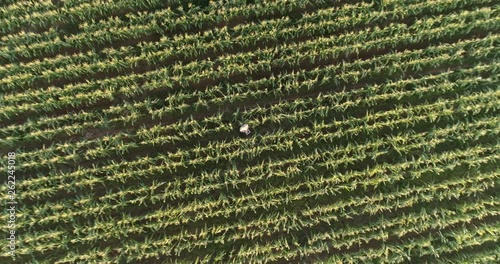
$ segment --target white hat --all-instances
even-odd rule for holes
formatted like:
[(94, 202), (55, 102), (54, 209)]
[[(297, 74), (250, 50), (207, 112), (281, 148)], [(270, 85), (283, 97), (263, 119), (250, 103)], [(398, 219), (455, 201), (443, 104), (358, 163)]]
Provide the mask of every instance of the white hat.
[(242, 133), (246, 133), (244, 134), (248, 135), (250, 134), (249, 125), (247, 124), (243, 124), (240, 128), (240, 132)]

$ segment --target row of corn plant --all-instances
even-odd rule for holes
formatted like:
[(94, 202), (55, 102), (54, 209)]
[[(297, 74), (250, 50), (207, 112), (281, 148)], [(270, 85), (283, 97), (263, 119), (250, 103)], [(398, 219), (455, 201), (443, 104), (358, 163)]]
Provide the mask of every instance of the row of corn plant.
[(429, 256), (437, 260), (439, 259), (441, 254), (452, 253), (457, 253), (467, 248), (481, 245), (487, 243), (494, 243), (498, 242), (498, 237), (499, 223), (494, 223), (490, 224), (482, 223), (476, 226), (468, 225), (460, 225), (449, 230), (438, 232), (433, 232), (413, 238), (408, 238), (394, 246), (394, 244), (384, 245), (378, 248), (363, 249), (351, 254), (332, 255), (329, 260), (333, 262), (338, 261), (349, 263), (356, 263), (363, 262), (368, 263), (374, 261), (395, 262), (410, 261), (412, 257), (417, 258), (423, 256)]
[[(358, 118), (351, 118), (346, 120), (333, 122), (329, 124), (314, 124), (314, 130), (319, 131), (333, 127), (340, 128), (343, 124), (347, 125), (346, 130), (338, 131), (332, 134), (322, 135), (333, 139), (338, 137), (342, 138), (345, 133), (356, 134), (365, 131), (370, 132), (371, 127), (379, 129), (386, 127), (393, 127), (403, 124), (410, 124), (418, 120), (433, 120), (447, 116), (451, 116), (455, 113), (471, 111), (470, 105), (477, 102), (485, 102), (483, 106), (494, 110), (496, 104), (493, 102), (487, 103), (488, 100), (494, 100), (497, 96), (498, 92), (493, 91), (485, 93), (469, 95), (455, 100), (445, 101), (437, 101), (436, 103), (406, 108), (399, 107), (393, 110), (382, 113), (377, 113)], [(208, 146), (204, 148), (179, 150), (175, 153), (167, 154), (172, 157), (178, 156), (177, 161), (182, 163), (186, 159), (190, 159), (188, 162), (192, 164), (196, 164), (196, 160), (214, 160), (216, 155), (218, 160), (224, 160), (226, 155), (232, 156), (234, 154), (214, 155), (215, 153), (219, 154), (224, 149), (231, 151), (231, 145), (237, 146), (241, 140), (237, 140), (225, 145), (223, 149), (219, 147), (212, 150), (213, 146)], [(126, 149), (135, 148), (148, 142), (154, 143), (157, 138), (165, 138), (165, 136), (159, 136), (155, 138), (140, 142), (133, 142), (128, 144), (128, 148), (122, 141), (115, 147), (109, 146), (98, 148), (97, 151), (119, 151), (124, 148)], [(284, 138), (278, 133), (271, 137), (265, 136), (260, 143), (262, 146), (267, 141), (274, 144), (276, 141), (275, 137)], [(65, 158), (60, 156), (56, 156), (51, 160), (41, 161), (44, 165)], [(308, 133), (313, 134), (316, 132), (308, 132), (308, 128), (299, 128), (300, 134)], [(252, 153), (255, 149), (250, 146), (251, 148), (238, 154), (241, 155), (246, 152)], [(289, 115), (283, 114), (278, 117), (285, 119), (298, 113)], [(262, 147), (260, 150), (249, 155), (256, 155), (267, 148)], [(178, 154), (189, 152), (193, 153), (187, 156)], [(481, 108), (477, 108), (474, 112), (481, 112)], [(56, 180), (52, 177), (43, 177), (46, 179)], [(320, 107), (317, 111), (323, 111), (324, 107)], [(363, 128), (362, 124), (371, 124)], [(301, 144), (306, 144), (311, 140), (307, 140)], [(399, 117), (410, 115), (410, 117), (404, 118)], [(274, 145), (267, 145), (268, 149)], [(208, 147), (209, 152), (203, 150)], [(287, 145), (294, 144), (292, 141)], [(175, 163), (171, 165), (175, 168)], [(31, 181), (27, 179), (27, 184)], [(385, 118), (392, 117), (388, 120)], [(290, 133), (289, 130), (285, 135)], [(329, 109), (325, 108), (326, 112)], [(33, 179), (39, 181), (39, 179)]]
[[(448, 189), (452, 186), (450, 184), (462, 186), (460, 185), (471, 183), (469, 182), (475, 183), (473, 182), (477, 181), (481, 179), (474, 178), (466, 179), (462, 178), (458, 181), (454, 180), (454, 181), (449, 180), (444, 183), (441, 184), (443, 189)], [(404, 194), (409, 192), (412, 193), (417, 191), (419, 192), (416, 193), (421, 193), (422, 195), (417, 195), (416, 198), (423, 197), (423, 191), (422, 190), (418, 191), (418, 189), (419, 188), (410, 188), (407, 190), (403, 190), (399, 192), (406, 196), (409, 194)], [(437, 190), (441, 189), (440, 185), (436, 186), (432, 186), (420, 187), (425, 189), (426, 190), (430, 190), (432, 191), (428, 198), (431, 199), (433, 198), (433, 193)], [(181, 220), (182, 221), (177, 220), (175, 220), (179, 218), (171, 217), (173, 218), (168, 218), (161, 222), (165, 225), (169, 222), (172, 224), (175, 223), (184, 222)], [(278, 189), (273, 189), (271, 192), (275, 194), (269, 194), (265, 192), (263, 193), (256, 193), (257, 196), (257, 194), (261, 194), (265, 196), (271, 196), (275, 195), (280, 192), (278, 187)], [(396, 195), (389, 195), (385, 196), (381, 194), (378, 195), (374, 197), (390, 197), (393, 199), (398, 196)], [(476, 156), (472, 157), (462, 152), (461, 156), (469, 157), (472, 159), (478, 159), (478, 157)], [(255, 202), (254, 197), (248, 197), (244, 199), (246, 200)], [(374, 199), (370, 199), (369, 198), (368, 203), (374, 203), (375, 201)], [(450, 159), (450, 155), (444, 155), (445, 159), (449, 160)], [(283, 201), (276, 201), (275, 199), (271, 200), (269, 200), (274, 202), (283, 203)], [(303, 194), (299, 194), (300, 199), (301, 199), (305, 198)], [(169, 210), (168, 211), (170, 213), (176, 213), (174, 212), (178, 209), (174, 209), (173, 211)], [(134, 231), (131, 231), (136, 229), (129, 229), (130, 233)], [(369, 208), (366, 210), (374, 210), (373, 208)], [(419, 161), (424, 164), (427, 162), (423, 161)], [(124, 224), (127, 222), (123, 221), (119, 221)], [(357, 202), (354, 204), (358, 205), (361, 203)], [(139, 230), (143, 230), (143, 228), (136, 228)], [(306, 196), (310, 196), (310, 193), (307, 193)], [(185, 211), (184, 206), (181, 211)], [(76, 241), (82, 241), (81, 239), (77, 239)], [(291, 197), (293, 198), (287, 198), (292, 200), (295, 198)], [(460, 194), (456, 193), (455, 192), (455, 196)], [(243, 211), (244, 209), (247, 206), (243, 206)], [(254, 207), (253, 206), (249, 204), (248, 206)], [(166, 211), (161, 211), (165, 214)], [(486, 180), (489, 178), (486, 178), (482, 180)], [(493, 176), (498, 177), (496, 174)], [(404, 168), (408, 170), (408, 167)], [(319, 191), (322, 189), (316, 189)], [(240, 200), (240, 203), (244, 201)], [(218, 212), (214, 211), (212, 212), (216, 213)], [(428, 167), (425, 169), (429, 169)], [(294, 189), (296, 188), (292, 188), (290, 189)], [(189, 206), (185, 206), (188, 207), (189, 209)], [(225, 209), (228, 210), (229, 208)], [(260, 199), (257, 200), (260, 201)], [(414, 187), (416, 186), (411, 186)], [(403, 204), (405, 203), (400, 203)]]
[[(251, 22), (244, 24), (239, 24), (234, 27), (230, 37), (227, 27), (219, 28), (193, 34), (181, 34), (175, 35), (170, 38), (164, 37), (155, 42), (142, 42), (138, 45), (143, 53), (157, 52), (168, 47), (177, 48), (182, 48), (188, 45), (195, 45), (200, 47), (204, 43), (210, 43), (216, 49), (227, 49), (235, 46), (242, 48), (255, 43), (251, 43), (241, 38), (249, 38), (253, 41), (264, 36), (271, 36), (285, 39), (316, 36), (320, 30), (322, 35), (331, 33), (335, 30), (352, 28), (375, 18), (380, 19), (389, 16), (386, 12), (397, 13), (402, 13), (402, 9), (394, 10), (384, 10), (382, 14), (378, 11), (373, 12), (371, 5), (364, 3), (360, 3), (352, 5), (343, 5), (339, 8), (316, 9), (313, 13), (307, 14), (296, 23), (292, 23), (288, 17), (266, 20), (262, 23)], [(153, 19), (165, 16), (164, 11), (160, 11), (153, 13), (140, 13), (138, 17), (134, 15), (129, 15), (131, 21), (119, 23), (117, 18), (110, 18), (111, 23), (100, 22), (86, 31), (116, 41), (112, 36), (108, 37), (102, 34), (116, 34), (121, 31), (127, 31), (134, 32), (134, 28), (129, 27), (128, 22), (132, 25), (136, 24), (147, 26), (152, 22), (151, 27), (157, 24), (142, 17), (153, 17)], [(0, 72), (7, 71), (11, 75), (27, 71), (31, 72), (35, 69), (52, 69), (63, 66), (72, 67), (82, 62), (81, 58), (78, 53), (73, 55), (59, 55), (53, 58), (48, 58), (43, 61), (33, 61), (25, 64), (17, 65), (11, 64), (0, 67)], [(133, 51), (130, 46), (124, 46), (119, 49), (109, 48), (104, 48), (101, 52), (114, 57), (123, 58), (131, 55)], [(347, 25), (334, 24), (326, 27), (315, 22), (319, 19), (327, 21), (339, 20), (341, 15), (342, 20), (351, 23)], [(460, 3), (452, 2), (448, 9), (425, 10), (427, 13), (440, 12), (447, 12), (459, 8), (463, 8)], [(353, 24), (353, 20), (348, 18), (352, 16), (353, 11), (365, 20)], [(95, 37), (90, 37), (80, 32), (76, 37), (93, 41)], [(414, 4), (404, 8), (414, 16), (419, 14), (414, 11)], [(220, 41), (231, 37), (230, 45), (221, 46), (217, 43), (228, 44)], [(64, 39), (69, 47), (72, 43), (72, 37)], [(93, 61), (93, 53), (88, 56), (88, 62)], [(260, 32), (254, 36), (247, 36), (251, 32)], [(435, 6), (442, 3), (438, 1), (429, 6)], [(21, 55), (25, 52), (16, 51), (15, 55)], [(42, 45), (37, 41), (37, 47), (42, 47), (47, 44)], [(420, 7), (424, 4), (420, 3), (415, 5)], [(196, 52), (197, 48), (193, 47), (192, 51)], [(98, 34), (99, 30), (104, 32)], [(73, 61), (75, 55), (77, 60)], [(114, 28), (119, 26), (123, 28)]]
[[(339, 184), (338, 179), (347, 179), (350, 177), (345, 176), (345, 178), (341, 178), (333, 179), (337, 187), (335, 188), (339, 188), (341, 189), (344, 187), (337, 185)], [(47, 218), (55, 218), (53, 217), (59, 218), (63, 216), (68, 214), (62, 213)], [(402, 168), (405, 169), (411, 168), (411, 163), (405, 163)], [(299, 185), (311, 186), (311, 181), (307, 181), (304, 183), (300, 183)], [(427, 160), (421, 161), (421, 160), (416, 164), (427, 165), (428, 161)], [(375, 173), (384, 173), (387, 169), (387, 168), (382, 170), (378, 169), (379, 170), (374, 170)], [(324, 179), (320, 179), (319, 181), (315, 180), (319, 183), (324, 184)], [(362, 179), (360, 179), (358, 185), (365, 184)], [(480, 152), (479, 152), (475, 155), (470, 156), (476, 158)], [(444, 157), (448, 159), (452, 156), (448, 155)], [(134, 200), (132, 201), (138, 202), (142, 199), (136, 199), (138, 200)], [(393, 169), (391, 170), (395, 173), (399, 173)], [(360, 175), (360, 176), (365, 174), (363, 173), (359, 174), (360, 173), (355, 173)], [(347, 184), (347, 186), (352, 186), (352, 184)], [(330, 157), (334, 160), (335, 160), (335, 157)], [(424, 141), (419, 144), (423, 145)], [(377, 180), (377, 184), (381, 183)], [(479, 149), (479, 151), (483, 151), (482, 149)], [(389, 165), (389, 167), (393, 166), (394, 165)], [(427, 166), (425, 169), (428, 170)], [(471, 153), (473, 152), (469, 152), (469, 154)], [(446, 168), (450, 168), (449, 166)], [(89, 213), (91, 212), (87, 212), (85, 213)], [(77, 209), (76, 212), (78, 212)], [(464, 153), (466, 152), (461, 152)], [(416, 162), (411, 162), (414, 163)], [(50, 219), (45, 219), (48, 220)]]
[[(323, 69), (324, 74), (329, 74), (330, 72), (334, 72), (334, 70), (341, 66), (331, 66), (333, 67), (328, 67), (330, 68)], [(443, 61), (445, 61), (451, 59), (448, 57), (446, 55), (444, 59), (443, 57)], [(357, 67), (355, 65), (358, 63), (357, 61), (353, 63), (353, 68)], [(318, 75), (315, 73), (311, 73), (312, 77), (308, 77), (310, 78), (314, 78), (314, 75)], [(322, 73), (320, 68), (319, 70), (317, 70), (318, 73)], [(482, 53), (478, 53), (481, 54), (489, 54), (486, 52)], [(378, 74), (380, 72), (375, 72), (374, 75)], [(422, 66), (420, 66), (416, 69), (424, 67)], [(435, 66), (433, 65), (434, 67), (438, 67), (437, 65)], [(430, 62), (433, 63), (432, 59)], [(363, 63), (363, 61), (359, 61), (362, 63)], [(298, 77), (300, 77), (299, 75)], [(340, 77), (342, 77), (341, 75)], [(153, 111), (152, 113), (154, 113)], [(345, 69), (345, 66), (344, 67)]]
[[(110, 69), (119, 70), (111, 63), (115, 60), (109, 61), (100, 61), (96, 62), (96, 65), (86, 63), (82, 65), (68, 65), (63, 68), (43, 72), (38, 74), (37, 78), (41, 79), (48, 78), (53, 79), (60, 78), (57, 76), (64, 76), (70, 74), (74, 76), (79, 76), (83, 72), (88, 73), (92, 69), (96, 69), (98, 72), (99, 67), (111, 67)], [(149, 61), (149, 58), (142, 55), (138, 57), (131, 57), (129, 65), (134, 66), (140, 58), (144, 58), (145, 61)], [(24, 74), (18, 76), (24, 79), (25, 82), (32, 83), (34, 75), (28, 75)], [(6, 78), (6, 84), (15, 85), (16, 79)], [(204, 50), (199, 45), (195, 45), (193, 50)], [(121, 58), (120, 64), (124, 64), (123, 59), (127, 59), (126, 55), (125, 57)], [(164, 49), (160, 49), (159, 55), (165, 52)], [(260, 32), (259, 36), (263, 36), (262, 32)], [(183, 50), (187, 46), (182, 46)], [(153, 60), (157, 60), (158, 59), (150, 58)], [(81, 67), (81, 71), (77, 70)], [(64, 69), (72, 69), (69, 71)], [(20, 84), (27, 84), (22, 82)], [(277, 34), (271, 34), (274, 36)], [(211, 42), (210, 45), (214, 45)], [(341, 45), (346, 45), (345, 43)], [(23, 80), (16, 80), (21, 81)]]
[[(482, 129), (475, 133), (474, 130), (483, 127), (495, 126), (495, 123), (490, 118), (475, 123), (469, 124), (465, 128), (463, 124), (439, 130), (432, 131), (432, 134), (426, 133), (415, 135), (400, 135), (383, 140), (381, 139), (373, 140), (368, 143), (353, 146), (348, 145), (341, 149), (335, 148), (322, 155), (317, 153), (299, 161), (295, 159), (295, 164), (300, 164), (305, 167), (311, 167), (314, 163), (322, 160), (325, 155), (336, 158), (333, 163), (325, 163), (325, 166), (330, 169), (344, 163), (359, 160), (372, 156), (378, 156), (384, 154), (377, 154), (385, 146), (390, 146), (396, 149), (401, 153), (408, 153), (413, 150), (424, 146), (432, 148), (438, 144), (443, 142), (445, 138), (440, 139), (435, 137), (452, 136), (456, 138), (464, 138), (468, 134), (472, 134), (469, 137), (476, 135), (487, 135), (488, 130)], [(248, 185), (274, 177), (291, 177), (291, 172), (288, 168), (283, 170), (278, 166), (263, 163), (256, 167), (246, 168), (242, 173), (246, 175), (244, 179), (233, 171), (229, 171), (233, 176), (227, 175), (221, 171), (209, 172), (201, 172), (202, 177), (207, 179), (200, 182), (196, 180), (199, 174), (196, 173), (185, 179), (178, 179), (175, 181), (164, 184), (164, 194), (161, 195), (161, 200), (169, 200), (184, 199), (191, 195), (200, 194), (206, 194), (209, 192), (240, 186)], [(127, 206), (127, 204), (131, 205), (138, 201), (134, 200), (124, 201), (124, 196), (135, 194), (132, 190), (118, 192), (101, 197), (99, 203), (113, 201), (120, 201), (118, 205), (113, 205), (114, 209)], [(42, 212), (50, 208), (53, 215), (64, 215), (61, 213), (55, 213), (54, 209), (70, 209), (67, 207), (61, 207), (50, 203), (40, 207), (35, 207), (37, 215), (43, 215)], [(150, 190), (141, 187), (138, 196), (143, 197), (154, 189), (152, 185)], [(81, 202), (77, 202), (77, 206), (85, 206)], [(154, 202), (156, 198), (151, 197), (149, 202)], [(357, 157), (355, 159), (347, 158), (352, 155)], [(30, 215), (29, 211), (21, 215)], [(92, 212), (85, 212), (85, 215), (90, 215)], [(99, 207), (101, 213), (105, 208)], [(44, 220), (48, 220), (52, 217), (48, 216)], [(283, 165), (282, 160), (277, 165)], [(94, 208), (92, 205), (87, 208)], [(39, 223), (46, 222), (41, 220)], [(143, 195), (139, 195), (142, 191)], [(179, 191), (182, 188), (183, 192)]]
[[(499, 174), (485, 175), (482, 177), (477, 177), (476, 181), (469, 179), (468, 181), (473, 183), (465, 185), (472, 188), (464, 188), (463, 182), (463, 178), (457, 181), (450, 180), (437, 187), (427, 186), (423, 187), (429, 191), (428, 199), (434, 199), (437, 194), (443, 197), (449, 196), (454, 197), (459, 197), (463, 195), (469, 195), (473, 193), (478, 193), (492, 187), (490, 182), (492, 178), (497, 178)], [(153, 254), (157, 249), (166, 247), (172, 250), (171, 254), (179, 256), (182, 251), (189, 251), (189, 247), (195, 247), (197, 246), (185, 243), (172, 247), (177, 244), (167, 235), (163, 240), (148, 243), (148, 247), (136, 246), (139, 245), (133, 242), (129, 243), (135, 246), (135, 250), (146, 250)], [(250, 196), (248, 201), (252, 201), (253, 205), (243, 206), (245, 205), (237, 205), (233, 207), (226, 204), (223, 211), (231, 211), (235, 210), (242, 214), (245, 210), (254, 210), (260, 207), (264, 207), (270, 209), (280, 208), (280, 204), (284, 204), (284, 199), (276, 197), (267, 201), (260, 200)], [(323, 194), (329, 191), (322, 189), (311, 192), (307, 192), (296, 195), (289, 195), (289, 199), (293, 201), (307, 197), (312, 197)], [(243, 249), (238, 250), (238, 254), (258, 254), (259, 250), (255, 247), (247, 250)], [(175, 219), (182, 216), (177, 215), (171, 217), (161, 217), (163, 223), (169, 219)], [(269, 191), (275, 195), (266, 193), (266, 196), (274, 197), (280, 189), (274, 189)], [(191, 209), (197, 208), (198, 213), (204, 213), (205, 209), (195, 206)], [(412, 190), (418, 190), (423, 188), (413, 188), (411, 185), (410, 190), (406, 189), (402, 190), (408, 192)], [(436, 190), (443, 190), (443, 192), (436, 194)], [(214, 214), (224, 215), (224, 212), (216, 213)], [(125, 251), (132, 254), (131, 249)], [(185, 223), (184, 221), (171, 221), (176, 222)], [(165, 210), (161, 213), (168, 213)], [(420, 196), (416, 195), (417, 200)], [(276, 240), (270, 243), (276, 243)], [(383, 196), (382, 192), (379, 196)], [(217, 201), (225, 201), (220, 199)], [(210, 201), (208, 204), (211, 205)]]
[[(194, 149), (178, 150), (177, 153), (167, 154), (172, 157), (168, 160), (177, 162), (168, 165), (175, 171), (176, 166), (183, 166), (184, 159), (188, 160), (186, 165), (199, 163), (195, 160), (204, 161), (217, 161), (232, 157), (236, 155), (243, 159), (247, 154), (251, 157), (258, 155), (263, 151), (273, 149), (277, 141), (281, 143), (281, 147), (276, 149), (281, 151), (286, 150), (287, 146), (292, 146), (297, 143), (307, 145), (312, 139), (292, 140), (287, 143), (276, 139), (279, 138), (285, 139), (288, 134), (294, 135), (294, 133), (315, 135), (315, 139), (324, 138), (325, 141), (330, 141), (336, 138), (343, 138), (346, 134), (371, 133), (385, 127), (394, 128), (405, 124), (410, 125), (417, 121), (427, 120), (432, 121), (438, 118), (442, 119), (449, 116), (462, 112), (467, 113), (471, 111), (476, 114), (482, 112), (481, 108), (471, 109), (472, 104), (482, 102), (484, 109), (495, 109), (496, 105), (494, 102), (499, 93), (494, 91), (485, 93), (477, 94), (461, 97), (455, 100), (445, 101), (438, 100), (436, 103), (406, 108), (398, 107), (393, 110), (382, 113), (377, 113), (358, 118), (352, 118), (341, 121), (335, 121), (329, 124), (322, 123), (314, 124), (312, 132), (306, 127), (291, 130), (283, 134), (277, 133), (273, 135), (263, 137), (259, 143), (256, 142), (248, 144), (249, 148), (245, 150), (240, 150), (237, 152), (232, 152), (232, 145), (236, 145), (241, 144), (240, 140), (234, 141), (229, 144), (224, 144), (223, 148), (210, 145), (204, 148)], [(334, 133), (324, 135), (320, 135), (314, 131), (323, 131), (330, 128), (340, 128), (345, 125), (345, 130), (338, 130)], [(122, 177), (133, 174), (132, 170), (131, 172), (116, 175), (114, 180), (118, 180)], [(31, 181), (41, 183), (41, 179), (25, 180), (29, 187)], [(61, 179), (64, 175), (66, 180), (73, 178), (66, 174), (56, 177)], [(42, 177), (53, 182), (57, 178), (54, 177)], [(259, 149), (255, 148), (255, 143), (264, 145)], [(61, 188), (69, 187), (65, 184), (60, 184)], [(137, 143), (130, 144), (130, 147), (137, 146)], [(358, 126), (366, 123), (367, 127)], [(227, 154), (220, 153), (226, 149)], [(266, 145), (267, 140), (272, 145)], [(55, 159), (64, 158), (55, 156)], [(46, 188), (37, 190), (40, 192)], [(489, 104), (487, 100), (492, 100)], [(403, 118), (405, 115), (410, 117)], [(110, 147), (109, 149), (118, 149)], [(41, 162), (45, 164), (48, 162)]]

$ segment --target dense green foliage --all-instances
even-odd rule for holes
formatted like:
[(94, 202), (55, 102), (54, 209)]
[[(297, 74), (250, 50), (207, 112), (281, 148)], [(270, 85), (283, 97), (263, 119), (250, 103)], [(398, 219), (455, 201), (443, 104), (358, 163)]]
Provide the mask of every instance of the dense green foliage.
[[(7, 152), (16, 152), (17, 245), (15, 262), (64, 263), (308, 263), (313, 262), (356, 263), (403, 262), (422, 263), (489, 263), (500, 261), (500, 200), (499, 191), (500, 73), (500, 10), (493, 0), (456, 0), (314, 1), (310, 0), (236, 1), (92, 0), (7, 1), (0, 5), (0, 145), (3, 174), (7, 169)], [(8, 213), (1, 214), (2, 234), (8, 237)], [(246, 138), (237, 131), (246, 122), (253, 132)], [(6, 185), (0, 187), (2, 205), (8, 201)], [(12, 261), (5, 249), (0, 256), (1, 263)]]

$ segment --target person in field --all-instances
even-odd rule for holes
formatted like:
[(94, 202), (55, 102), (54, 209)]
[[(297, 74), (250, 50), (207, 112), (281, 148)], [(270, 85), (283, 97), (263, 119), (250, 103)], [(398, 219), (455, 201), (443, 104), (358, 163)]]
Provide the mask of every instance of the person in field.
[(251, 130), (250, 132), (249, 125), (247, 124), (245, 124), (240, 127), (240, 132), (248, 136), (249, 134), (250, 136)]

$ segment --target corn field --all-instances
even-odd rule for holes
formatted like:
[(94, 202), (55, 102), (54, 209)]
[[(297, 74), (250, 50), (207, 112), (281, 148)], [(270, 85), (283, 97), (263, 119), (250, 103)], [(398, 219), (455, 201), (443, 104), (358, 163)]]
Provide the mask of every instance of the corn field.
[[(2, 184), (0, 188), (2, 247), (0, 263), (493, 263), (500, 262), (500, 39), (500, 10), (497, 0), (336, 0), (187, 0), (4, 0), (0, 2), (0, 144)], [(15, 228), (11, 225), (13, 218), (6, 205), (15, 200)], [(15, 233), (15, 252), (8, 248), (12, 229)], [(7, 183), (7, 178), (15, 178), (15, 189)]]

